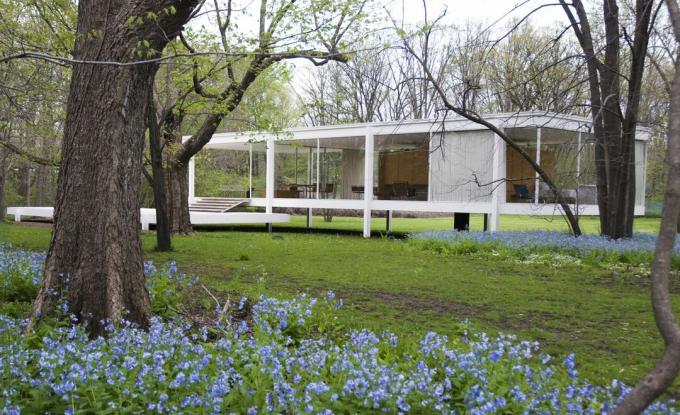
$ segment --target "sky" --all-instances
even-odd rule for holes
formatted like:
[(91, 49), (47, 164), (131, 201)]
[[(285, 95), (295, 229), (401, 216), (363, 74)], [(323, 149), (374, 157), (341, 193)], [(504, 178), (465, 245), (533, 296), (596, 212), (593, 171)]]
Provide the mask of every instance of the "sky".
[[(536, 0), (450, 0), (446, 1), (438, 0), (426, 0), (429, 17), (436, 17), (446, 8), (446, 16), (445, 21), (449, 23), (464, 23), (469, 20), (480, 21), (491, 24), (499, 20), (501, 26), (512, 19), (524, 16), (540, 5), (552, 3), (557, 3), (557, 1)], [(390, 2), (393, 14), (401, 16), (403, 8), (406, 16), (405, 22), (417, 23), (423, 19), (423, 0), (399, 0)], [(557, 21), (561, 23), (567, 23), (563, 10), (558, 6), (549, 6), (541, 9), (533, 15), (532, 21), (538, 25), (551, 25)]]
[[(399, 21), (403, 20), (406, 26), (414, 26), (422, 23), (424, 16), (423, 1), (427, 4), (428, 17), (430, 21), (436, 18), (445, 10), (446, 14), (441, 23), (462, 25), (468, 22), (481, 23), (493, 32), (504, 33), (511, 21), (522, 18), (532, 12), (530, 19), (535, 26), (560, 27), (566, 27), (568, 22), (562, 8), (556, 5), (556, 0), (372, 0), (384, 4), (385, 8), (393, 18)], [(294, 77), (294, 84), (304, 80), (314, 68), (309, 62), (297, 59), (291, 62), (295, 66)], [(257, 28), (257, 20), (254, 16), (242, 17), (241, 28), (249, 27), (253, 29)], [(204, 25), (208, 28), (215, 27), (208, 19), (207, 14), (191, 23), (195, 26)], [(259, 0), (243, 0), (249, 9), (258, 6)], [(592, 3), (592, 0), (586, 0), (585, 4)], [(547, 4), (554, 4), (551, 6), (539, 7)]]

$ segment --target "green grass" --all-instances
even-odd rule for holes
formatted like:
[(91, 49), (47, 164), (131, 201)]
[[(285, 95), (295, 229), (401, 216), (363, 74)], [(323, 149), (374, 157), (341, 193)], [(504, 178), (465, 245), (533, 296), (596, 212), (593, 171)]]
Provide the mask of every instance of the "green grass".
[[(536, 216), (502, 215), (500, 223), (500, 230), (543, 230), (568, 231), (566, 223), (561, 216)], [(393, 222), (393, 232), (398, 233), (404, 233), (453, 229), (453, 217), (415, 218), (408, 218), (394, 217)], [(317, 229), (323, 229), (362, 232), (363, 226), (363, 217), (333, 217), (332, 222), (324, 222), (323, 216), (314, 216), (312, 228)], [(659, 218), (645, 217), (640, 217), (635, 219), (635, 231), (640, 232), (648, 232), (657, 233), (659, 226)], [(599, 218), (590, 216), (580, 217), (580, 224), (584, 233), (599, 233)], [(292, 216), (289, 224), (277, 224), (274, 228), (306, 228), (306, 216)], [(483, 230), (483, 214), (471, 214), (470, 230)], [(386, 228), (386, 218), (373, 217), (372, 222), (372, 231), (385, 233)]]
[[(581, 373), (595, 381), (606, 382), (615, 377), (631, 383), (654, 364), (662, 348), (652, 315), (644, 277), (636, 276), (633, 269), (612, 271), (600, 266), (586, 265), (568, 265), (553, 269), (544, 265), (527, 265), (490, 256), (443, 256), (420, 250), (407, 242), (378, 238), (367, 240), (357, 236), (318, 234), (213, 231), (173, 239), (175, 251), (169, 254), (153, 253), (154, 233), (144, 233), (143, 244), (146, 258), (159, 262), (176, 259), (181, 269), (200, 276), (205, 284), (221, 298), (243, 294), (254, 295), (261, 289), (260, 278), (264, 278), (264, 291), (269, 295), (292, 296), (302, 291), (319, 294), (327, 290), (335, 290), (348, 306), (341, 310), (341, 319), (350, 326), (392, 330), (401, 334), (422, 333), (429, 330), (452, 334), (456, 329), (456, 321), (469, 318), (474, 325), (491, 332), (503, 331), (517, 334), (520, 338), (538, 340), (546, 352), (562, 356), (575, 352)], [(49, 242), (49, 229), (0, 224), (0, 239), (25, 248), (45, 250)], [(564, 229), (560, 221), (549, 222), (539, 218), (503, 217), (503, 229)], [(397, 219), (394, 228), (404, 231), (451, 228), (451, 218), (419, 219)], [(653, 232), (658, 226), (658, 219), (637, 219), (636, 230)], [(360, 219), (335, 218), (332, 224), (350, 229), (360, 225)], [(583, 226), (592, 233), (598, 223), (589, 219)], [(473, 227), (479, 224), (479, 217), (473, 217)], [(677, 306), (680, 300), (675, 294), (673, 300)], [(320, 217), (314, 226), (323, 224)]]

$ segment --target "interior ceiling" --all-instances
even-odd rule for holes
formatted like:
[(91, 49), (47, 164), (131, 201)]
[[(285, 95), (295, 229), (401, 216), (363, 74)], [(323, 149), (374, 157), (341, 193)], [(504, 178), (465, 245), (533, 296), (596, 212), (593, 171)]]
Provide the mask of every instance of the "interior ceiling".
[[(376, 150), (381, 150), (401, 148), (412, 148), (427, 142), (429, 135), (420, 133), (421, 134), (402, 134), (380, 135), (375, 135), (375, 146)], [(345, 138), (330, 138), (322, 139), (320, 145), (322, 148), (343, 149), (363, 149), (365, 146), (365, 137), (347, 137)], [(316, 148), (317, 144), (316, 139), (310, 140), (300, 140), (280, 141), (276, 144), (287, 144), (293, 146), (309, 147)]]
[[(541, 130), (541, 144), (558, 144), (572, 141), (576, 143), (578, 139), (578, 132), (566, 130), (542, 127)], [(537, 139), (537, 127), (520, 127), (516, 128), (506, 128), (505, 131), (515, 142), (535, 144)], [(582, 132), (582, 141), (592, 138), (592, 134), (586, 132)]]

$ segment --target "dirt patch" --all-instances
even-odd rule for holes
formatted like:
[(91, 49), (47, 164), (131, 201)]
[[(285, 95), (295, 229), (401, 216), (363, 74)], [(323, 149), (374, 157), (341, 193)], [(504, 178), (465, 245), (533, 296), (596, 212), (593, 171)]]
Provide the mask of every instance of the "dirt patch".
[[(650, 270), (639, 269), (638, 267), (629, 266), (628, 268), (620, 271), (614, 271), (598, 276), (593, 279), (594, 284), (610, 287), (633, 287), (642, 289), (648, 291), (650, 287)], [(680, 294), (680, 271), (676, 270), (672, 270), (669, 276), (670, 294)]]

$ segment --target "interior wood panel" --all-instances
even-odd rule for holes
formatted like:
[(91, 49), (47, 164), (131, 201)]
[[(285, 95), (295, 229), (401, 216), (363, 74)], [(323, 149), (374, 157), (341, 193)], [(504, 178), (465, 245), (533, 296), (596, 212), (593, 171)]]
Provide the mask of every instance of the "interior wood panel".
[(407, 182), (410, 184), (426, 185), (428, 181), (428, 150), (417, 149), (417, 150), (394, 152), (386, 152), (380, 153), (379, 160), (379, 172), (378, 179), (379, 187), (396, 182)]
[[(511, 147), (507, 147), (506, 160), (506, 177), (508, 180), (506, 187), (506, 200), (511, 202), (514, 194), (513, 184), (526, 184), (531, 192), (535, 192), (535, 172), (531, 165), (522, 157), (520, 153)], [(540, 164), (546, 172), (551, 178), (555, 176), (556, 166), (556, 156), (554, 151), (547, 149), (542, 149)], [(532, 160), (535, 160), (536, 147), (529, 147), (525, 150), (531, 155)]]

